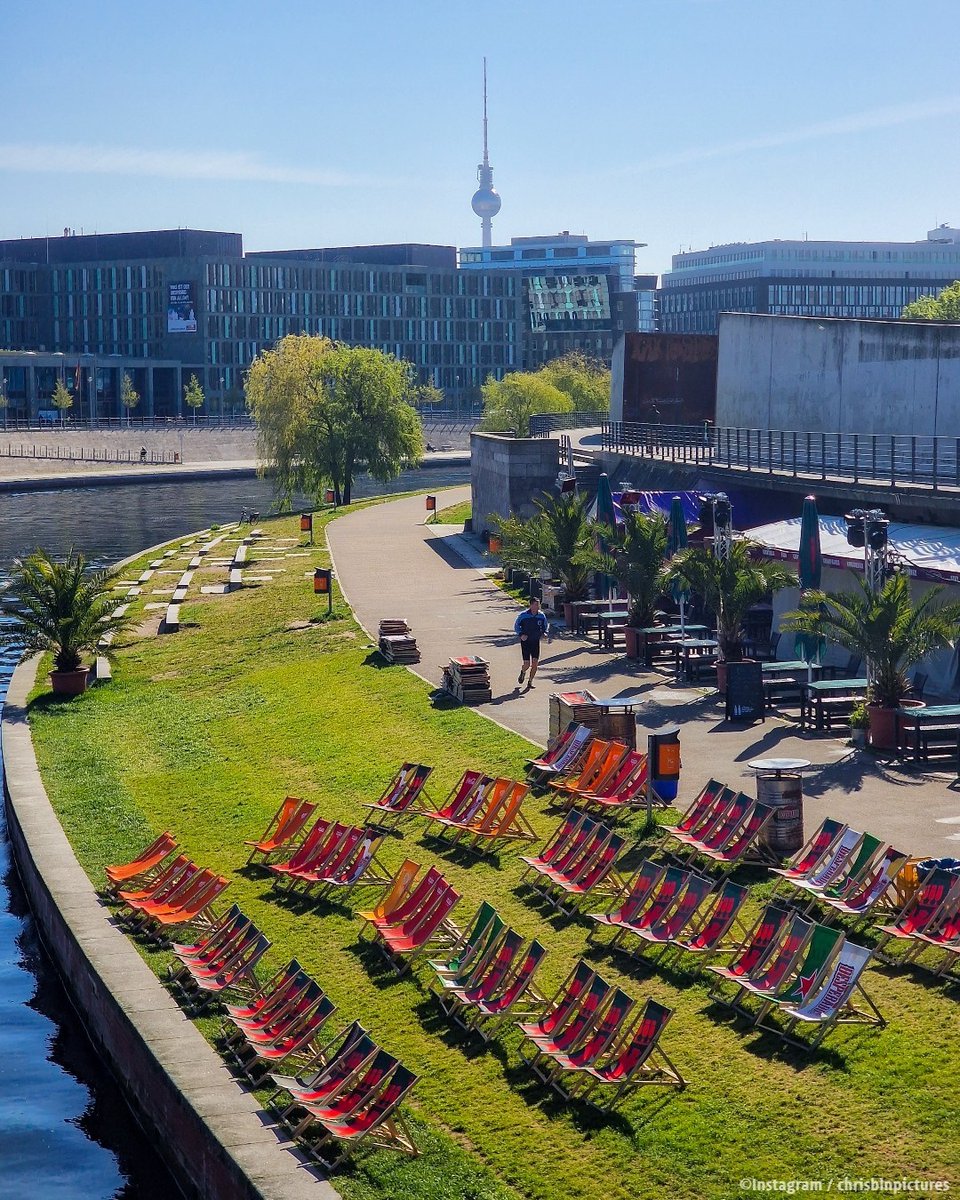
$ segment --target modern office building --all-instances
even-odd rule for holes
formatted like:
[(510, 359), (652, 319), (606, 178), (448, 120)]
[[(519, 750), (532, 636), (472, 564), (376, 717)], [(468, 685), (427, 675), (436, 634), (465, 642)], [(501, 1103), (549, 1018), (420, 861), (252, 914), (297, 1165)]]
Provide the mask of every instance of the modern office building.
[[(242, 375), (259, 352), (291, 333), (322, 334), (339, 341), (382, 349), (414, 364), (419, 381), (440, 387), (452, 401), (475, 394), (484, 380), (521, 366), (521, 282), (513, 274), (459, 271), (454, 247), (413, 245), (327, 248), (244, 254), (241, 234), (187, 230), (90, 235), (0, 241), (0, 349), (66, 355), (65, 378), (69, 384), (82, 360), (81, 375), (129, 358), (133, 369), (142, 370), (141, 359), (180, 366), (176, 386), (152, 385), (144, 373), (143, 414), (175, 416), (180, 410), (183, 384), (192, 372), (198, 376), (214, 412), (242, 406)], [(49, 405), (35, 373), (9, 392), (12, 415), (32, 416)], [(94, 394), (104, 398), (100, 416), (114, 416), (112, 386), (94, 381)]]
[(531, 370), (569, 351), (579, 351), (610, 363), (616, 342), (627, 332), (654, 329), (655, 276), (635, 275), (636, 247), (644, 245), (628, 239), (600, 242), (566, 231), (551, 237), (513, 237), (509, 246), (462, 247), (458, 260), (464, 273), (482, 272), (509, 276), (519, 280), (523, 315), (522, 368)]
[(720, 312), (872, 319), (900, 318), (902, 308), (924, 294), (937, 294), (960, 277), (960, 231), (944, 225), (929, 232), (924, 242), (769, 241), (723, 245), (674, 255), (671, 270), (664, 275), (657, 295), (659, 330), (671, 333), (717, 333)]

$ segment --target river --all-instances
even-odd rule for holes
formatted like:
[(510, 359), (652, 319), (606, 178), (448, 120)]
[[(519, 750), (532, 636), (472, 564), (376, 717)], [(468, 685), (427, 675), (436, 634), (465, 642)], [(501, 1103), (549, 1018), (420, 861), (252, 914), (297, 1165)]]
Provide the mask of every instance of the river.
[[(42, 948), (12, 864), (0, 808), (0, 1197), (27, 1197), (31, 1200), (168, 1200), (179, 1192), (119, 1096), (115, 1084), (99, 1065), (59, 979)], [(14, 560), (40, 546), (57, 556), (75, 546), (91, 561), (104, 566), (156, 544), (210, 525), (237, 519), (244, 507), (267, 515), (273, 504), (269, 483), (246, 479), (113, 487), (82, 488), (0, 495), (0, 584), (4, 581)], [(361, 478), (354, 487), (355, 496), (467, 483), (468, 466), (409, 472), (389, 487)], [(14, 664), (14, 654), (0, 655), (0, 704)]]

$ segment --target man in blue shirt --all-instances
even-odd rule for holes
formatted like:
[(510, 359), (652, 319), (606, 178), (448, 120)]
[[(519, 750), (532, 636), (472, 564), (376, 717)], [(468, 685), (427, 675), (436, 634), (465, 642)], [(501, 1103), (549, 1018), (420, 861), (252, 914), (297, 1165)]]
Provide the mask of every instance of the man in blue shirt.
[(540, 601), (533, 597), (527, 609), (518, 616), (515, 622), (515, 633), (519, 636), (523, 663), (518, 679), (518, 685), (522, 684), (529, 665), (529, 677), (526, 689), (532, 688), (538, 666), (541, 638), (545, 636), (549, 637), (550, 630), (546, 617), (540, 610)]

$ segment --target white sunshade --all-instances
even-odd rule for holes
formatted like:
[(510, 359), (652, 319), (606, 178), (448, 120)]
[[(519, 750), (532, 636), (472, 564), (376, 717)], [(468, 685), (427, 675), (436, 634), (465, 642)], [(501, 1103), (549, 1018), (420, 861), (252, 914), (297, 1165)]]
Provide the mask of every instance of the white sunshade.
[[(936, 526), (890, 522), (888, 536), (896, 558), (905, 564), (911, 576), (922, 579), (960, 583), (960, 529)], [(849, 546), (846, 537), (846, 523), (843, 517), (820, 515), (819, 520), (823, 567), (846, 568), (863, 571), (863, 551)], [(744, 531), (744, 535), (761, 546), (769, 556), (797, 562), (801, 520), (800, 516), (760, 526)]]

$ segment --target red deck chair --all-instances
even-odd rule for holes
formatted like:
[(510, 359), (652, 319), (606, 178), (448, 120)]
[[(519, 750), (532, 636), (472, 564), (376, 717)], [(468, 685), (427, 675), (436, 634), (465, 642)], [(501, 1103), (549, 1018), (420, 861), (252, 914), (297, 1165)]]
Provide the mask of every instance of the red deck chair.
[[(678, 867), (672, 866), (661, 870), (655, 889), (648, 893), (647, 900), (638, 905), (631, 904), (629, 899), (624, 903), (623, 911), (593, 918), (601, 924), (616, 926), (617, 931), (611, 944), (618, 944), (627, 931), (635, 932), (656, 924), (676, 905), (690, 875)], [(654, 865), (645, 863), (645, 868)]]
[(248, 1078), (256, 1082), (262, 1079), (270, 1069), (270, 1064), (288, 1060), (293, 1064), (300, 1062), (307, 1064), (314, 1060), (323, 1026), (336, 1009), (334, 1004), (321, 990), (319, 999), (308, 989), (309, 1005), (302, 998), (273, 1029), (255, 1034), (245, 1031), (243, 1045), (234, 1054), (235, 1060)]
[(505, 984), (515, 966), (523, 944), (523, 937), (512, 929), (506, 929), (504, 937), (498, 943), (494, 952), (483, 967), (462, 982), (456, 979), (441, 980), (441, 990), (438, 996), (441, 1006), (448, 1015), (454, 1015), (457, 1007), (474, 1005), (493, 995)]
[(213, 872), (204, 872), (205, 879), (196, 886), (188, 895), (180, 897), (177, 902), (145, 913), (141, 929), (151, 940), (164, 941), (166, 929), (194, 923), (210, 925), (215, 919), (212, 909), (214, 903), (230, 885), (229, 877), (216, 876)]
[(688, 808), (677, 824), (670, 826), (664, 826), (662, 830), (663, 836), (661, 844), (671, 835), (677, 833), (688, 833), (704, 819), (710, 811), (716, 808), (723, 793), (727, 792), (732, 800), (733, 792), (718, 781), (711, 779), (704, 787)]
[[(648, 1000), (641, 1018), (614, 1053), (601, 1064), (585, 1067), (578, 1078), (586, 1085), (580, 1094), (588, 1103), (605, 1110), (612, 1109), (627, 1091), (640, 1086), (654, 1084), (674, 1086), (681, 1090), (686, 1086), (684, 1079), (659, 1045), (659, 1039), (672, 1014), (671, 1010), (652, 1000)], [(602, 1085), (611, 1085), (614, 1089), (605, 1102), (599, 1103), (594, 1097), (595, 1090)]]
[(291, 890), (298, 889), (305, 894), (342, 868), (344, 864), (350, 862), (364, 839), (365, 831), (364, 827), (336, 825), (325, 841), (324, 848), (314, 865), (305, 867), (288, 877)]
[(364, 806), (376, 815), (376, 823), (386, 827), (394, 826), (416, 814), (418, 804), (425, 800), (426, 794), (423, 788), (434, 768), (421, 764), (405, 762), (379, 799), (374, 802), (364, 802)]
[(430, 867), (417, 883), (412, 883), (398, 899), (397, 904), (387, 907), (381, 914), (376, 910), (371, 914), (370, 923), (377, 929), (400, 925), (412, 915), (420, 911), (433, 895), (447, 886), (439, 867)]
[(861, 886), (869, 877), (884, 847), (884, 843), (878, 838), (865, 832), (860, 839), (854, 853), (846, 862), (837, 876), (826, 886), (818, 887), (807, 881), (794, 881), (794, 886), (807, 893), (809, 897), (807, 909), (812, 910), (818, 900), (828, 897), (839, 899), (846, 899), (857, 892)]
[[(582, 1001), (564, 1022), (552, 1034), (528, 1036), (528, 1043), (521, 1046), (521, 1056), (545, 1082), (549, 1077), (549, 1065), (540, 1066), (539, 1059), (545, 1055), (564, 1054), (574, 1051), (595, 1030), (612, 998), (615, 989), (596, 974), (582, 997)], [(526, 1058), (524, 1051), (530, 1047), (534, 1050), (532, 1057)]]
[(239, 1028), (249, 1025), (256, 1027), (268, 1023), (272, 1014), (278, 1013), (312, 982), (297, 960), (293, 958), (289, 964), (267, 980), (250, 996), (236, 1002), (224, 1003), (225, 1013), (221, 1025), (221, 1033), (226, 1035), (228, 1022)]
[(625, 838), (611, 832), (609, 837), (604, 840), (595, 854), (585, 858), (561, 878), (551, 877), (553, 883), (566, 895), (566, 899), (558, 895), (555, 899), (572, 910), (583, 898), (591, 894), (621, 894), (624, 887), (624, 880), (614, 869), (617, 858), (625, 846)]
[(108, 888), (113, 891), (117, 890), (121, 884), (134, 880), (145, 883), (155, 876), (166, 859), (177, 851), (177, 842), (173, 835), (167, 830), (146, 847), (131, 861), (123, 864), (109, 865), (105, 869)]
[(418, 807), (417, 815), (424, 817), (431, 821), (448, 821), (453, 818), (459, 819), (466, 810), (476, 789), (483, 783), (491, 778), (478, 770), (466, 770), (440, 806), (435, 809)]
[(389, 959), (399, 974), (407, 969), (415, 959), (431, 947), (451, 944), (456, 940), (457, 930), (451, 930), (447, 923), (450, 913), (460, 899), (460, 893), (447, 884), (429, 901), (425, 904), (423, 910), (397, 926), (378, 928), (377, 932)]
[(644, 860), (637, 873), (627, 886), (626, 893), (619, 904), (607, 914), (588, 914), (589, 918), (596, 923), (588, 932), (588, 942), (592, 939), (598, 927), (613, 925), (628, 924), (637, 917), (663, 878), (666, 868), (649, 860)]
[(693, 857), (706, 851), (722, 847), (728, 843), (747, 820), (756, 801), (742, 793), (738, 793), (724, 811), (718, 821), (699, 837), (677, 835), (685, 846), (693, 852)]
[(628, 751), (621, 761), (617, 770), (604, 787), (586, 792), (580, 793), (578, 803), (584, 809), (595, 807), (606, 809), (622, 808), (642, 801), (647, 781), (647, 758), (645, 753), (638, 751)]
[(294, 988), (282, 1005), (275, 1006), (271, 1018), (265, 1021), (261, 1018), (245, 1019), (231, 1018), (241, 1034), (246, 1048), (255, 1052), (258, 1046), (268, 1046), (288, 1036), (299, 1027), (327, 997), (322, 987), (310, 976), (306, 975), (306, 986), (300, 987), (301, 975), (293, 978)]
[(548, 1039), (560, 1030), (573, 1015), (581, 1003), (595, 977), (595, 973), (584, 960), (580, 960), (551, 999), (547, 1003), (545, 1013), (532, 1022), (521, 1022), (517, 1025), (524, 1037), (531, 1039)]
[(719, 792), (711, 793), (703, 806), (699, 807), (695, 817), (682, 829), (678, 827), (665, 831), (664, 843), (671, 838), (680, 843), (682, 847), (698, 844), (712, 829), (718, 825), (735, 802), (739, 803), (741, 794), (733, 792), (730, 788), (724, 787)]
[(417, 1081), (417, 1076), (398, 1064), (387, 1083), (371, 1101), (342, 1119), (329, 1116), (317, 1118), (324, 1130), (324, 1142), (331, 1138), (338, 1144), (334, 1150), (325, 1145), (320, 1152), (325, 1162), (332, 1167), (337, 1165), (361, 1143), (367, 1140), (381, 1148), (396, 1149), (415, 1158), (419, 1152), (408, 1128), (399, 1113), (399, 1106), (411, 1092)]
[(933, 973), (942, 976), (950, 975), (960, 953), (960, 908), (955, 907), (952, 913), (943, 913), (942, 917), (923, 932), (915, 935), (914, 945), (909, 947), (905, 957), (907, 961), (915, 962), (925, 950), (931, 947), (946, 951), (944, 957), (938, 961)]
[(818, 923), (813, 926), (803, 950), (802, 961), (796, 962), (787, 977), (778, 985), (760, 992), (750, 987), (750, 991), (761, 997), (762, 1004), (754, 1022), (759, 1024), (769, 1010), (776, 1005), (802, 1003), (804, 998), (819, 987), (820, 981), (831, 968), (833, 963), (842, 951), (845, 939), (842, 931)]
[(331, 820), (320, 817), (315, 822), (290, 858), (284, 862), (267, 864), (270, 871), (278, 877), (275, 884), (310, 863), (316, 856), (333, 824)]
[(719, 863), (728, 872), (746, 858), (751, 849), (755, 850), (754, 857), (762, 859), (769, 859), (772, 853), (765, 850), (759, 840), (761, 835), (774, 816), (775, 811), (772, 806), (756, 802), (749, 808), (745, 819), (723, 845), (712, 848), (704, 847), (696, 852), (701, 856), (708, 859), (710, 864)]
[[(173, 954), (182, 962), (189, 960), (207, 961), (218, 952), (222, 945), (251, 923), (243, 913), (239, 906), (235, 904), (216, 922), (208, 929), (199, 932), (195, 941), (187, 943), (172, 943), (170, 948)], [(170, 974), (177, 970), (177, 963), (172, 963), (169, 969)]]
[(520, 861), (528, 865), (520, 877), (521, 883), (531, 869), (538, 870), (541, 866), (545, 867), (551, 864), (566, 847), (582, 822), (588, 818), (576, 812), (570, 812), (563, 819), (541, 852), (534, 856), (520, 856)]
[(690, 874), (677, 904), (657, 922), (642, 928), (631, 928), (644, 942), (667, 946), (675, 943), (683, 930), (696, 920), (697, 915), (713, 888), (713, 882), (696, 874)]
[(272, 1104), (284, 1091), (290, 1095), (290, 1102), (280, 1112), (280, 1121), (287, 1124), (292, 1113), (304, 1103), (319, 1106), (330, 1102), (347, 1090), (354, 1080), (372, 1061), (379, 1048), (370, 1035), (358, 1022), (354, 1022), (338, 1038), (339, 1045), (334, 1049), (325, 1051), (325, 1060), (319, 1069), (306, 1071), (300, 1076), (286, 1076), (270, 1072), (270, 1078), (277, 1088), (267, 1103)]
[(591, 792), (604, 792), (608, 783), (612, 779), (629, 750), (626, 744), (618, 741), (606, 742), (603, 753), (596, 758), (592, 768), (586, 769), (586, 758), (584, 768), (574, 777), (551, 781), (550, 786), (558, 792), (558, 803), (571, 806), (577, 803), (579, 796)]
[[(680, 950), (709, 956), (724, 947), (730, 931), (735, 923), (739, 924), (739, 915), (743, 908), (748, 894), (746, 887), (727, 880), (715, 895), (711, 904), (705, 905), (706, 911), (701, 922), (692, 924), (691, 929), (677, 936), (676, 945)], [(745, 936), (747, 931), (740, 925), (741, 933)]]
[(820, 902), (832, 910), (846, 916), (864, 918), (881, 905), (909, 856), (890, 846), (881, 858), (872, 865), (868, 874), (859, 885), (845, 892), (844, 899), (825, 894), (820, 897)]
[(577, 825), (572, 836), (564, 848), (551, 863), (534, 867), (540, 879), (532, 883), (535, 888), (547, 887), (551, 881), (558, 878), (564, 878), (586, 860), (590, 861), (610, 835), (610, 829), (591, 818), (585, 816)]
[(518, 965), (498, 990), (473, 1002), (465, 1020), (462, 1013), (453, 1015), (466, 1028), (476, 1031), (487, 1043), (507, 1021), (537, 1015), (542, 1009), (545, 1000), (534, 988), (533, 979), (547, 950), (535, 939)]
[(247, 863), (248, 866), (258, 857), (264, 860), (288, 846), (302, 831), (315, 810), (316, 805), (296, 797), (287, 796), (284, 800), (259, 839), (255, 841), (245, 840), (244, 845), (252, 847)]
[(854, 852), (861, 842), (863, 835), (858, 831), (847, 826), (839, 837), (832, 845), (828, 853), (815, 867), (810, 873), (802, 877), (791, 877), (788, 881), (794, 886), (814, 893), (831, 885), (842, 876), (847, 867)]
[(273, 885), (279, 889), (284, 885), (290, 893), (299, 887), (307, 891), (327, 866), (335, 861), (346, 842), (359, 840), (360, 833), (357, 829), (341, 822), (336, 822), (329, 826), (325, 836), (313, 854), (299, 866), (288, 865), (283, 869), (283, 863), (269, 868), (279, 874)]
[(402, 904), (410, 892), (420, 868), (419, 864), (411, 860), (404, 860), (393, 879), (388, 890), (373, 909), (356, 914), (366, 923), (370, 923), (387, 918)]
[(628, 1018), (635, 1005), (633, 999), (619, 988), (615, 988), (605, 1012), (588, 1037), (575, 1049), (569, 1053), (559, 1052), (547, 1052), (547, 1056), (541, 1061), (552, 1085), (563, 1094), (569, 1094), (565, 1085), (565, 1077), (568, 1073), (581, 1071), (597, 1062), (615, 1043), (622, 1034)]
[(155, 888), (137, 893), (124, 892), (120, 893), (128, 910), (127, 917), (135, 924), (142, 919), (145, 911), (151, 907), (161, 907), (166, 904), (175, 904), (195, 887), (198, 880), (210, 875), (190, 860), (186, 859), (178, 866), (174, 862), (171, 872), (158, 881)]
[(319, 883), (323, 893), (333, 888), (343, 888), (349, 890), (359, 886), (385, 886), (393, 882), (391, 878), (379, 863), (376, 856), (383, 839), (382, 835), (376, 831), (376, 827), (368, 827), (345, 861), (334, 869), (327, 869)]
[[(864, 989), (861, 981), (863, 973), (871, 957), (871, 950), (847, 941), (813, 993), (799, 1003), (784, 1006), (778, 1011), (789, 1018), (786, 1032), (767, 1025), (789, 1041), (810, 1051), (816, 1048), (836, 1023), (855, 1023), (884, 1026), (885, 1020)], [(790, 1036), (802, 1024), (814, 1024), (819, 1026), (811, 1043)], [(868, 1007), (860, 1008), (853, 1003), (854, 992), (858, 992)]]
[(202, 968), (195, 965), (189, 967), (189, 983), (199, 998), (208, 998), (226, 991), (252, 992), (257, 990), (256, 966), (271, 945), (268, 938), (251, 926), (250, 930), (222, 961)]
[(782, 867), (771, 868), (772, 873), (788, 881), (807, 878), (822, 863), (848, 827), (845, 823), (828, 818), (797, 853)]
[(727, 965), (707, 964), (707, 970), (724, 980), (739, 984), (742, 979), (747, 978), (759, 970), (765, 958), (775, 947), (783, 932), (789, 918), (788, 911), (769, 903), (742, 944), (734, 950), (732, 959)]
[[(803, 954), (811, 940), (815, 925), (798, 913), (794, 913), (786, 927), (785, 934), (753, 972), (738, 980), (738, 989), (729, 1003), (718, 993), (713, 997), (752, 1016), (742, 1005), (748, 995), (764, 998), (775, 995), (795, 974)], [(839, 931), (831, 931), (835, 939), (840, 936)]]
[(934, 868), (926, 876), (911, 899), (893, 922), (879, 927), (880, 936), (875, 952), (880, 952), (891, 939), (910, 941), (918, 935), (939, 928), (938, 922), (955, 912), (960, 894), (960, 878), (941, 868)]

